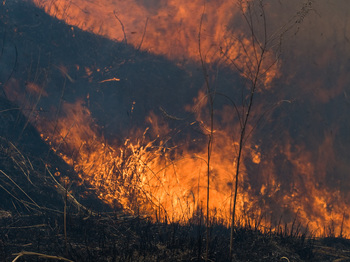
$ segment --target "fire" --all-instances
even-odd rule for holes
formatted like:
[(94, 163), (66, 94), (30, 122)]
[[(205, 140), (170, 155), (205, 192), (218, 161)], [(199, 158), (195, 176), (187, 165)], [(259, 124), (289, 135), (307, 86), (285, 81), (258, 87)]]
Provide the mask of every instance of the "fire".
[[(205, 139), (190, 139), (183, 145), (177, 145), (170, 136), (171, 128), (152, 112), (146, 120), (149, 130), (135, 130), (125, 140), (111, 141), (106, 139), (93, 119), (89, 109), (81, 99), (73, 103), (64, 102), (62, 108), (64, 113), (56, 120), (48, 120), (43, 117), (35, 118), (35, 124), (44, 138), (61, 157), (75, 169), (82, 181), (95, 189), (100, 199), (113, 206), (121, 206), (130, 213), (146, 215), (154, 219), (180, 222), (185, 223), (196, 217), (198, 211), (206, 208), (206, 161), (207, 147)], [(79, 28), (133, 46), (136, 52), (143, 51), (166, 57), (181, 66), (192, 63), (199, 63), (199, 40), (205, 64), (216, 64), (236, 70), (244, 78), (251, 79), (258, 71), (258, 63), (254, 58), (255, 51), (253, 42), (241, 26), (236, 26), (235, 21), (240, 12), (235, 3), (223, 0), (215, 1), (193, 1), (175, 0), (161, 1), (152, 7), (141, 1), (123, 1), (117, 0), (95, 1), (73, 0), (32, 0), (36, 5), (44, 9), (48, 14)], [(317, 235), (324, 233), (331, 222), (342, 227), (342, 235), (349, 236), (350, 230), (348, 200), (342, 191), (325, 186), (327, 164), (336, 158), (331, 152), (333, 137), (326, 137), (316, 156), (304, 146), (297, 145), (293, 138), (280, 145), (272, 144), (270, 148), (263, 147), (250, 137), (246, 140), (240, 178), (237, 216), (243, 220), (262, 216), (261, 227), (278, 226), (278, 220), (282, 215), (284, 223), (292, 223), (295, 218)], [(224, 107), (215, 111), (215, 116), (220, 115), (220, 121), (215, 122), (214, 139), (210, 168), (210, 204), (211, 216), (229, 225), (232, 204), (233, 176), (238, 139), (231, 133), (239, 128), (238, 120), (233, 118), (237, 113), (230, 107)], [(281, 74), (273, 52), (267, 52), (261, 68), (259, 90), (271, 89), (271, 82)], [(186, 106), (187, 111), (197, 112), (194, 122), (202, 134), (208, 134), (207, 115), (205, 111), (205, 93), (201, 91), (192, 104)], [(28, 99), (17, 88), (21, 82), (12, 78), (4, 89), (11, 100), (26, 104)], [(40, 97), (50, 95), (39, 84), (30, 82), (26, 87), (28, 92), (36, 98), (28, 102), (35, 104)], [(65, 66), (61, 65), (56, 68), (72, 83), (76, 81)], [(93, 76), (92, 69), (76, 64), (77, 70), (81, 66), (90, 82)], [(120, 81), (118, 76), (99, 82)], [(203, 26), (199, 35), (199, 29), (201, 21)], [(255, 127), (249, 126), (250, 131)]]
[[(70, 24), (80, 28), (121, 42), (125, 41), (136, 48), (178, 59), (185, 58), (198, 60), (198, 34), (199, 22), (203, 9), (203, 1), (170, 1), (159, 3), (159, 6), (155, 8), (140, 4), (135, 1), (112, 1), (96, 2), (77, 0), (73, 1), (61, 0), (49, 1), (35, 0), (34, 3), (40, 7), (44, 8), (47, 13)], [(204, 37), (211, 40), (206, 42), (206, 49), (209, 49), (213, 38), (216, 42), (224, 30), (221, 26), (227, 24), (228, 20), (237, 9), (234, 4), (224, 3), (228, 1), (209, 1), (206, 10), (209, 11), (207, 20), (217, 21), (213, 28), (206, 30)]]
[[(205, 143), (194, 149), (190, 149), (189, 145), (176, 149), (166, 144), (170, 142), (158, 137), (151, 141), (148, 135), (152, 130), (146, 130), (143, 135), (128, 139), (122, 143), (108, 144), (95, 126), (89, 111), (80, 100), (74, 104), (64, 104), (66, 116), (59, 119), (57, 123), (45, 126), (41, 131), (48, 135), (53, 147), (67, 163), (71, 164), (84, 182), (90, 184), (98, 193), (99, 198), (113, 206), (120, 206), (134, 214), (142, 214), (154, 219), (181, 222), (185, 223), (196, 217), (197, 211), (206, 207), (206, 148)], [(258, 196), (245, 165), (242, 169), (238, 200), (238, 218), (264, 217), (260, 226), (268, 227), (273, 225), (284, 212), (288, 211), (290, 214), (283, 218), (286, 223), (293, 223), (294, 218), (316, 235), (320, 235), (332, 229), (328, 227), (331, 222), (335, 225), (342, 226), (342, 234), (347, 235), (350, 229), (346, 215), (349, 210), (339, 191), (335, 191), (318, 184), (317, 171), (312, 162), (312, 155), (304, 148), (292, 148), (291, 143), (287, 143), (285, 148), (280, 148), (280, 154), (285, 156), (291, 165), (291, 177), (286, 176), (289, 182), (281, 181), (272, 169), (278, 169), (278, 163), (272, 165), (257, 146), (245, 145), (253, 166), (262, 168), (261, 174), (263, 182), (260, 186)], [(211, 201), (210, 206), (212, 216), (229, 226), (231, 198), (233, 186), (232, 173), (235, 167), (233, 149), (238, 145), (230, 137), (226, 130), (216, 129), (215, 140), (212, 156), (210, 190)], [(149, 122), (159, 135), (171, 131), (167, 125), (161, 125), (155, 115), (150, 115)], [(329, 139), (324, 143), (332, 143)]]
[[(111, 205), (120, 204), (127, 210), (133, 213), (139, 212), (144, 215), (166, 219), (170, 221), (180, 221), (185, 222), (191, 219), (197, 209), (204, 208), (206, 204), (205, 199), (206, 186), (205, 175), (206, 171), (205, 156), (205, 147), (195, 150), (182, 148), (181, 153), (171, 148), (167, 147), (166, 142), (159, 139), (148, 141), (146, 131), (140, 140), (131, 141), (127, 139), (123, 144), (113, 145), (107, 144), (94, 126), (88, 109), (84, 107), (82, 101), (72, 104), (64, 104), (64, 111), (66, 116), (40, 130), (49, 136), (48, 140), (53, 143), (53, 147), (67, 163), (73, 165), (80, 178), (95, 188), (99, 193), (99, 197)], [(225, 156), (222, 154), (213, 154), (213, 163), (211, 172), (213, 173), (211, 193), (215, 201), (211, 207), (217, 218), (226, 222), (229, 218), (230, 200), (229, 196), (232, 188), (232, 178), (233, 158)], [(215, 147), (227, 149), (233, 145), (224, 140), (218, 140)], [(248, 200), (249, 195), (241, 195), (242, 201), (245, 196)], [(158, 126), (158, 128), (166, 129), (166, 126)], [(153, 120), (153, 124), (157, 121)]]
[[(167, 145), (168, 141), (157, 138), (150, 141), (147, 130), (141, 136), (110, 144), (103, 138), (93, 120), (91, 114), (82, 101), (78, 101), (74, 104), (65, 103), (63, 107), (65, 114), (56, 121), (52, 122), (41, 119), (42, 123), (38, 125), (39, 131), (43, 133), (43, 138), (50, 143), (54, 151), (60, 154), (67, 163), (73, 166), (83, 183), (91, 185), (98, 193), (99, 198), (113, 206), (122, 207), (132, 213), (145, 215), (154, 219), (181, 222), (185, 223), (199, 215), (197, 211), (206, 207), (206, 150), (205, 141), (201, 141), (201, 146), (191, 150), (190, 145), (177, 148)], [(257, 145), (250, 146), (248, 142), (245, 149), (255, 170), (259, 168), (261, 177), (258, 192), (249, 176), (247, 165), (242, 168), (238, 200), (238, 218), (264, 217), (260, 226), (277, 226), (278, 219), (286, 211), (291, 212), (283, 217), (285, 223), (292, 223), (295, 218), (317, 236), (332, 229), (328, 227), (332, 221), (334, 225), (342, 226), (342, 234), (347, 237), (350, 227), (346, 214), (350, 211), (341, 193), (320, 185), (323, 174), (313, 164), (312, 154), (305, 148), (296, 146), (292, 147), (293, 142), (289, 142), (283, 147), (278, 147), (268, 152), (261, 152)], [(216, 129), (215, 134), (215, 141), (212, 156), (210, 190), (211, 200), (210, 207), (212, 216), (228, 225), (230, 217), (230, 204), (233, 185), (232, 174), (235, 166), (233, 149), (238, 146), (226, 130)], [(280, 170), (279, 166), (264, 155), (274, 154), (274, 151), (283, 156), (291, 164), (289, 174), (283, 174), (288, 181), (283, 181), (277, 175), (275, 170)], [(160, 124), (156, 115), (150, 115), (148, 122), (158, 134), (165, 134), (170, 131), (169, 126)], [(332, 144), (332, 139), (328, 138), (319, 150), (326, 150)], [(232, 112), (227, 112), (227, 122), (231, 120)], [(57, 172), (58, 176), (65, 176)]]
[[(184, 0), (174, 0), (162, 1), (157, 7), (151, 7), (146, 4), (142, 5), (134, 0), (124, 1), (119, 0), (99, 2), (80, 0), (32, 0), (36, 5), (44, 9), (48, 14), (79, 28), (107, 38), (132, 45), (136, 49), (167, 57), (180, 63), (186, 63), (186, 61), (199, 62), (199, 40), (206, 63), (222, 62), (231, 67), (233, 61), (238, 65), (240, 73), (245, 77), (254, 75), (258, 65), (254, 57), (256, 51), (251, 40), (247, 38), (244, 29), (231, 22), (241, 13), (236, 1), (207, 1), (197, 0), (189, 2)], [(278, 65), (273, 62), (275, 58), (271, 51), (263, 61), (261, 72), (268, 71), (263, 77), (265, 86), (268, 87), (272, 80), (278, 76)], [(199, 39), (200, 24), (201, 30)]]

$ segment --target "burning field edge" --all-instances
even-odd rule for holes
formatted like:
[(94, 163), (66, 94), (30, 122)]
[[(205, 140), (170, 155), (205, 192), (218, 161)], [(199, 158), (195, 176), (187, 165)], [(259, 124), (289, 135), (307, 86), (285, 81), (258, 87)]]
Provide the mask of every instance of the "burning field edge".
[[(87, 189), (72, 183), (69, 189), (55, 180), (52, 174), (56, 168), (67, 171), (74, 182), (74, 170), (52, 152), (41, 139), (38, 133), (17, 109), (15, 104), (1, 98), (0, 119), (2, 127), (0, 149), (1, 177), (0, 244), (0, 261), (51, 261), (55, 259), (66, 261), (202, 261), (205, 256), (205, 218), (201, 209), (193, 216), (193, 220), (183, 224), (152, 221), (144, 217), (127, 214), (121, 210), (112, 210), (90, 192), (88, 200), (84, 194)], [(306, 231), (302, 232), (296, 220), (292, 226), (280, 225), (278, 231), (260, 227), (258, 215), (255, 220), (247, 220), (244, 226), (237, 226), (235, 230), (234, 261), (348, 261), (350, 250), (350, 241), (334, 235), (334, 231), (328, 229), (329, 235), (324, 238), (315, 238)], [(229, 230), (214, 218), (210, 223), (210, 261), (228, 261)], [(69, 193), (74, 187), (74, 195)], [(241, 217), (242, 221), (248, 218)]]
[[(201, 71), (189, 62), (176, 64), (159, 55), (129, 46), (124, 31), (124, 41), (117, 43), (62, 23), (59, 16), (52, 18), (28, 2), (2, 2), (7, 11), (0, 10), (1, 24), (4, 28), (2, 43), (4, 52), (0, 65), (6, 69), (1, 72), (0, 120), (0, 261), (48, 261), (53, 259), (71, 261), (229, 261), (230, 233), (228, 227), (228, 196), (232, 186), (231, 168), (234, 160), (229, 152), (237, 145), (227, 135), (235, 123), (228, 105), (220, 105), (227, 114), (218, 118), (226, 128), (216, 130), (216, 144), (212, 167), (214, 200), (209, 222), (206, 218), (203, 181), (199, 182), (203, 158), (203, 142), (208, 131), (204, 107), (206, 96), (203, 91), (199, 91)], [(244, 193), (240, 194), (242, 204), (234, 229), (233, 261), (350, 261), (350, 249), (347, 199), (342, 198), (345, 193), (323, 185), (312, 175), (327, 174), (312, 166), (313, 155), (304, 146), (294, 145), (292, 139), (285, 146), (277, 144), (263, 160), (262, 152), (269, 146), (247, 141), (244, 174), (245, 178), (240, 187)], [(179, 117), (170, 113), (156, 102), (163, 100), (162, 93), (169, 97), (184, 98)], [(181, 134), (184, 125), (198, 135), (187, 140), (195, 143), (182, 147), (172, 140), (175, 135), (190, 137), (190, 132)], [(223, 69), (227, 83), (240, 85), (240, 76)], [(318, 149), (332, 155), (333, 137), (326, 138)], [(106, 53), (92, 52), (95, 47), (109, 47), (115, 52), (115, 58)], [(133, 142), (129, 133), (133, 132), (132, 124), (142, 123)], [(185, 124), (182, 116), (195, 107), (198, 115), (192, 115)], [(156, 140), (144, 139), (147, 131), (156, 134)], [(318, 154), (316, 163), (324, 163), (327, 154)], [(183, 124), (174, 127), (163, 119)], [(176, 91), (177, 85), (191, 88)], [(266, 95), (259, 93), (260, 98), (267, 97), (272, 91), (268, 90)], [(57, 109), (53, 105), (53, 98), (57, 98)], [(146, 108), (137, 120), (136, 114)], [(285, 173), (280, 178), (276, 175), (281, 171)], [(131, 92), (131, 87), (143, 88)], [(293, 103), (294, 107), (304, 108), (299, 104)], [(282, 99), (283, 104), (293, 102)], [(14, 60), (13, 67), (7, 65)], [(150, 79), (148, 85), (143, 79)], [(267, 208), (258, 209), (261, 204)], [(36, 47), (41, 40), (42, 46)], [(70, 58), (79, 57), (79, 61)]]

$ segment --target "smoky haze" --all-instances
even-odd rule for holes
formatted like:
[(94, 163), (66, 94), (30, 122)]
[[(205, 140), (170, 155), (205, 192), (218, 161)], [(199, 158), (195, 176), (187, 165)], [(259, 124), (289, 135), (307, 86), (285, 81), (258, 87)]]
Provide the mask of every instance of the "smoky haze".
[[(191, 152), (199, 155), (205, 151), (207, 112), (204, 105), (200, 115), (194, 104), (204, 99), (203, 90), (204, 81), (198, 51), (198, 34), (200, 19), (203, 14), (202, 47), (205, 52), (211, 83), (235, 102), (238, 106), (242, 106), (244, 77), (224, 63), (219, 50), (228, 34), (243, 40), (248, 33), (237, 6), (226, 1), (207, 1), (203, 12), (203, 1), (99, 1), (58, 1), (32, 0), (34, 5), (7, 1), (1, 14), (3, 29), (1, 33), (3, 53), (0, 59), (2, 88), (8, 99), (19, 104), (34, 125), (50, 139), (61, 125), (49, 129), (51, 122), (61, 118), (72, 126), (80, 122), (79, 133), (85, 122), (88, 127), (79, 138), (67, 144), (67, 150), (79, 151), (72, 147), (92, 137), (103, 136), (104, 142), (118, 146), (134, 136), (142, 136), (143, 131), (149, 127), (152, 139), (160, 135), (169, 147), (195, 142), (182, 148), (177, 153), (181, 159), (190, 159)], [(349, 210), (350, 195), (349, 132), (350, 128), (349, 51), (350, 27), (347, 1), (320, 1), (296, 1), (266, 1), (267, 28), (269, 35), (286, 24), (294, 27), (283, 36), (280, 56), (271, 78), (265, 81), (267, 87), (259, 91), (255, 99), (254, 112), (251, 127), (254, 131), (247, 143), (244, 164), (244, 183), (240, 186), (248, 193), (240, 199), (244, 211), (251, 210), (255, 204), (274, 219), (283, 216), (287, 223), (298, 213), (305, 224), (310, 221), (314, 230), (332, 220), (340, 225), (345, 210)], [(229, 101), (219, 97), (215, 100), (215, 117), (217, 153), (213, 158), (218, 162), (213, 167), (215, 192), (230, 192), (231, 172), (238, 132), (238, 121)], [(180, 175), (199, 166), (198, 162), (182, 162), (186, 170), (177, 170), (180, 182), (174, 187), (184, 194), (193, 194), (198, 172), (189, 180), (190, 174)], [(306, 16), (297, 16), (302, 8), (311, 9)], [(350, 235), (350, 220), (345, 216), (347, 234)], [(217, 194), (217, 203), (223, 202), (227, 196)], [(239, 48), (231, 48), (228, 54), (239, 54)], [(83, 120), (78, 120), (78, 114), (83, 112)], [(178, 189), (180, 183), (189, 187)], [(261, 27), (256, 34), (262, 35)]]

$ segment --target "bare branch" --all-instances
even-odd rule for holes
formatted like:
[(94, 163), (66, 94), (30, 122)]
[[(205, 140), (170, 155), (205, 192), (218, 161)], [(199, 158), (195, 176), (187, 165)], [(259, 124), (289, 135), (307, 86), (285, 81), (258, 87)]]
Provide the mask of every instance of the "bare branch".
[(123, 23), (122, 22), (117, 15), (116, 10), (113, 11), (115, 17), (118, 21), (120, 24), (121, 25), (124, 36), (124, 42), (126, 46), (127, 44), (127, 39)]

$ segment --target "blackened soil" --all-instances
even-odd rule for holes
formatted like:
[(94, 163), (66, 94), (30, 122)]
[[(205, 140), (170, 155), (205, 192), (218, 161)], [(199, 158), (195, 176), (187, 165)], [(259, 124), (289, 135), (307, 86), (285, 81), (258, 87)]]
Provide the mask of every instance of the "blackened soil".
[[(66, 238), (64, 232), (64, 214), (51, 212), (39, 214), (23, 215), (2, 211), (0, 221), (0, 253), (1, 261), (12, 261), (21, 252), (31, 252), (64, 258), (74, 261), (204, 261), (206, 256), (205, 249), (205, 228), (197, 225), (191, 225), (181, 226), (177, 224), (152, 223), (144, 219), (123, 215), (119, 213), (108, 213), (93, 215), (66, 212)], [(319, 240), (288, 236), (281, 234), (263, 234), (253, 229), (241, 228), (236, 230), (234, 248), (234, 261), (349, 261), (350, 245), (348, 240), (336, 238)], [(210, 231), (211, 236), (210, 245), (209, 261), (229, 261), (229, 230), (219, 225), (213, 225)], [(35, 254), (24, 253), (17, 261), (53, 261), (48, 258), (40, 257)]]

